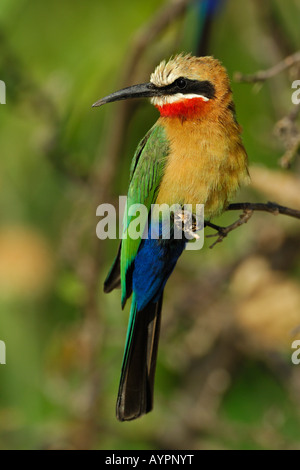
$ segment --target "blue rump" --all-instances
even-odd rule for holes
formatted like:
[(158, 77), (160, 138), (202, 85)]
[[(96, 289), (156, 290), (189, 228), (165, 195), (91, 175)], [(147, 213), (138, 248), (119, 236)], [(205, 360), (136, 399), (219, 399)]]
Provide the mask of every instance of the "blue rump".
[(132, 276), (132, 285), (137, 305), (137, 310), (140, 311), (150, 302), (158, 302), (162, 294), (166, 283), (175, 266), (178, 259), (185, 247), (187, 241), (184, 237), (177, 239), (172, 238), (172, 232), (170, 240), (161, 238), (161, 227), (159, 233), (160, 238), (151, 238), (151, 227), (149, 223), (148, 238), (142, 240), (140, 247), (135, 259)]

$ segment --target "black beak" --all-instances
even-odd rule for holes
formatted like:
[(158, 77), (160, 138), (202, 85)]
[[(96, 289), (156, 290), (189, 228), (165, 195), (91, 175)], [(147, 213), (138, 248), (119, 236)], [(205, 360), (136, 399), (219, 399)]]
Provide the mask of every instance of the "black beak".
[(157, 87), (150, 82), (148, 83), (140, 84), (124, 88), (105, 97), (101, 99), (92, 105), (92, 107), (98, 107), (111, 102), (133, 98), (149, 97), (160, 96), (163, 94), (162, 90), (158, 87)]

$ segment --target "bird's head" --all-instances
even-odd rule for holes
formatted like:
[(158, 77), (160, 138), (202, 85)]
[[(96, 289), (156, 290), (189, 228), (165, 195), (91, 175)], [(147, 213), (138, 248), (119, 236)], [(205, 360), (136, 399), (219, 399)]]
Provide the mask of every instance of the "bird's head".
[(187, 55), (180, 54), (171, 59), (167, 62), (163, 61), (159, 64), (151, 75), (150, 82), (132, 86), (123, 89), (105, 97), (95, 103), (93, 107), (100, 106), (106, 103), (131, 98), (150, 97), (152, 102), (159, 110), (162, 117), (200, 118), (208, 113), (219, 113), (221, 109), (229, 105), (231, 101), (231, 93), (229, 79), (226, 71), (219, 61), (211, 57), (194, 57), (189, 54)]

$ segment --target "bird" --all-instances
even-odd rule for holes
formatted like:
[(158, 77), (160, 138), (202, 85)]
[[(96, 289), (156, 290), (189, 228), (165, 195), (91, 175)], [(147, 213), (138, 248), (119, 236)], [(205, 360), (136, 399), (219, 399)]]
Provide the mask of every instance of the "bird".
[[(122, 237), (117, 255), (104, 282), (104, 292), (108, 293), (117, 287), (121, 287), (121, 303), (123, 309), (127, 300), (132, 296), (128, 327), (116, 406), (116, 416), (119, 421), (135, 420), (153, 409), (154, 385), (163, 296), (165, 285), (188, 241), (184, 236), (180, 239), (174, 238), (174, 224), (171, 226), (170, 239), (163, 238), (163, 220), (158, 216), (145, 225), (146, 236), (137, 238), (129, 236), (129, 229), (133, 219), (130, 215), (130, 207), (136, 204), (143, 204), (147, 209), (149, 217), (153, 206), (164, 204), (190, 205), (193, 214), (197, 204), (204, 204), (205, 222), (223, 213), (238, 189), (249, 181), (248, 158), (242, 140), (242, 128), (238, 123), (228, 73), (220, 61), (212, 56), (194, 56), (189, 53), (180, 53), (167, 60), (161, 61), (152, 74), (149, 82), (126, 87), (97, 101), (92, 107), (98, 107), (111, 102), (134, 98), (149, 98), (160, 114), (156, 122), (139, 143), (132, 159)], [(156, 236), (152, 238), (153, 220), (157, 221), (154, 231)]]

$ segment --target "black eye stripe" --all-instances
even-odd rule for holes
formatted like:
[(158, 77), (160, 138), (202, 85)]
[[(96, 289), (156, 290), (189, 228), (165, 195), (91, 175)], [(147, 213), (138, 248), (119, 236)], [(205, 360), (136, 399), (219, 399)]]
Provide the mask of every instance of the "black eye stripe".
[(178, 93), (187, 94), (196, 94), (204, 96), (212, 100), (215, 96), (215, 88), (213, 84), (208, 80), (202, 81), (188, 79), (184, 77), (180, 77), (171, 84), (162, 87), (156, 88), (161, 92), (158, 94), (165, 95), (170, 95)]

